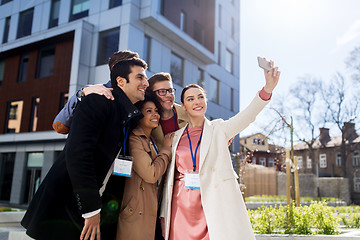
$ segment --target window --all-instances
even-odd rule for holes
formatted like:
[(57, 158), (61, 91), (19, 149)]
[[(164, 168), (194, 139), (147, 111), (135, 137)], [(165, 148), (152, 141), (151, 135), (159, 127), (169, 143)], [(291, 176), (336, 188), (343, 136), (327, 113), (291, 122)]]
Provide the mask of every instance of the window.
[(102, 32), (99, 33), (98, 50), (97, 61), (97, 65), (107, 64), (108, 63), (108, 59), (112, 56), (112, 54), (118, 50), (119, 42), (119, 35), (120, 33), (119, 28), (115, 28), (117, 29), (113, 29)]
[(226, 51), (225, 60), (225, 68), (228, 72), (233, 73), (233, 53), (227, 49)]
[(34, 8), (27, 10), (20, 13), (18, 25), (17, 36), (17, 38), (19, 38), (30, 35), (31, 33), (32, 28), (33, 16)]
[(264, 157), (260, 157), (259, 160), (259, 164), (263, 166), (266, 166), (266, 158)]
[(173, 82), (178, 85), (181, 86), (183, 86), (183, 79), (184, 63), (184, 59), (172, 52), (171, 54), (170, 67), (170, 73), (172, 77)]
[(310, 169), (312, 168), (312, 159), (309, 158), (309, 156), (307, 156), (307, 168)]
[(360, 178), (358, 177), (354, 177), (354, 192), (360, 192)]
[(69, 93), (68, 92), (64, 92), (62, 94), (61, 92), (60, 104), (60, 109), (59, 107), (60, 111), (65, 105), (68, 101), (69, 97)]
[(1, 154), (0, 155), (0, 201), (10, 201), (10, 196), (11, 192), (13, 175), (14, 171), (15, 153), (3, 153)]
[(186, 31), (186, 13), (183, 11), (181, 11), (180, 16), (180, 28), (182, 31)]
[(235, 35), (235, 22), (234, 18), (231, 18), (231, 38), (234, 39)]
[(71, 21), (88, 16), (90, 0), (72, 0), (71, 8), (70, 21)]
[(205, 35), (205, 33), (203, 27), (196, 21), (194, 21), (194, 39), (201, 44), (204, 45)]
[(257, 138), (253, 138), (253, 144), (258, 145), (265, 145), (265, 139)]
[(221, 22), (222, 14), (222, 7), (223, 6), (219, 5), (219, 12), (218, 25), (221, 29), (222, 25), (222, 20)]
[(256, 156), (252, 157), (252, 163), (255, 164), (256, 164), (256, 157), (254, 157)]
[(302, 156), (297, 156), (297, 165), (300, 169), (303, 168), (303, 160)]
[(274, 158), (269, 158), (268, 161), (268, 167), (274, 167)]
[(204, 71), (202, 69), (198, 68), (197, 68), (195, 73), (195, 77), (194, 82), (196, 82), (199, 86), (204, 87)]
[(221, 43), (219, 40), (218, 45), (218, 65), (221, 65)]
[(8, 41), (8, 37), (10, 25), (10, 21), (11, 17), (10, 16), (5, 19), (4, 31), (3, 36), (2, 43), (6, 43)]
[(32, 107), (30, 123), (30, 127), (29, 131), (31, 132), (35, 132), (37, 130), (38, 116), (38, 111), (40, 100), (40, 98), (38, 97), (34, 97), (32, 103)]
[(37, 66), (37, 69), (36, 78), (41, 78), (53, 75), (54, 66), (55, 52), (55, 46), (50, 46), (52, 47), (46, 47), (42, 49), (40, 49), (39, 54)]
[(353, 166), (360, 166), (360, 163), (359, 152), (354, 152), (353, 155)]
[(110, 0), (109, 7), (110, 8), (112, 8), (122, 5), (122, 0)]
[(5, 133), (19, 133), (20, 131), (21, 122), (23, 105), (23, 101), (21, 100), (17, 101), (12, 101), (8, 103), (7, 112), (7, 116), (5, 128)]
[(232, 88), (230, 88), (230, 109), (233, 113), (234, 109), (234, 89)]
[(1, 2), (1, 6), (2, 5), (6, 3), (13, 1), (11, 0), (2, 0)]
[(26, 79), (28, 64), (28, 59), (29, 61), (28, 54), (29, 53), (23, 53), (20, 60), (20, 63), (18, 77), (18, 83), (24, 82)]
[(326, 168), (327, 166), (326, 158), (326, 154), (320, 154), (319, 159), (320, 157), (320, 162), (319, 160), (320, 164), (320, 168)]
[(143, 57), (143, 58), (146, 62), (148, 65), (148, 70), (150, 65), (151, 51), (151, 38), (149, 36), (145, 35), (144, 40)]
[(216, 79), (212, 77), (210, 77), (208, 82), (205, 85), (208, 99), (213, 102), (218, 104), (219, 102), (219, 81)]
[(27, 161), (26, 176), (25, 191), (23, 203), (27, 204), (28, 203), (29, 203), (36, 192), (40, 184), (41, 180), (41, 170), (43, 165), (44, 159), (44, 154), (41, 152), (35, 152), (33, 153), (28, 153)]
[(4, 79), (5, 62), (4, 60), (0, 60), (0, 86), (1, 86)]
[(57, 26), (58, 26), (59, 15), (60, 5), (60, 0), (52, 0), (51, 7), (50, 19), (49, 24), (49, 28), (51, 28)]
[(341, 167), (342, 163), (341, 157), (341, 153), (337, 153), (336, 156), (336, 166)]

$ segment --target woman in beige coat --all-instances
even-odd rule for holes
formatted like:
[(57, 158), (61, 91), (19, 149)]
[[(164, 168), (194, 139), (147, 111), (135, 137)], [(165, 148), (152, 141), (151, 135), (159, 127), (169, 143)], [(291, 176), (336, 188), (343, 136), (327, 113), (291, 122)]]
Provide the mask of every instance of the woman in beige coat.
[(185, 87), (181, 95), (182, 108), (187, 112), (189, 124), (175, 133), (172, 150), (172, 159), (167, 172), (161, 208), (161, 217), (164, 218), (163, 225), (165, 240), (190, 239), (233, 240), (237, 239), (246, 240), (255, 239), (247, 212), (237, 180), (237, 176), (233, 169), (227, 143), (233, 137), (254, 121), (257, 115), (267, 104), (273, 90), (277, 84), (280, 74), (276, 66), (273, 73), (265, 71), (266, 85), (255, 97), (247, 108), (233, 117), (226, 121), (219, 119), (210, 121), (205, 118), (207, 105), (205, 92), (202, 88), (194, 84)]
[(144, 101), (137, 102), (135, 106), (141, 111), (144, 116), (139, 122), (137, 127), (133, 130), (129, 137), (129, 146), (130, 154), (133, 158), (132, 176), (126, 179), (123, 199), (118, 223), (116, 240), (133, 240), (154, 239), (157, 214), (158, 201), (157, 196), (157, 188), (156, 184), (165, 172), (169, 161), (171, 157), (171, 146), (173, 133), (165, 136), (160, 152), (157, 148), (151, 136), (151, 131), (158, 126), (160, 117), (158, 110), (160, 106), (155, 99), (146, 96)]

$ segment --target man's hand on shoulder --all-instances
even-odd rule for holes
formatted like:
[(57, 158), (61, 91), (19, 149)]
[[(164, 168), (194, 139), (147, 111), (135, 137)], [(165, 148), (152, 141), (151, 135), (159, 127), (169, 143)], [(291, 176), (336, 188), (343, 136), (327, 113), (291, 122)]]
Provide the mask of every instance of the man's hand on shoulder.
[(114, 98), (112, 92), (113, 88), (108, 88), (101, 84), (97, 85), (94, 85), (86, 87), (83, 90), (83, 92), (85, 96), (89, 94), (94, 93), (99, 95), (103, 95), (108, 99), (114, 100)]

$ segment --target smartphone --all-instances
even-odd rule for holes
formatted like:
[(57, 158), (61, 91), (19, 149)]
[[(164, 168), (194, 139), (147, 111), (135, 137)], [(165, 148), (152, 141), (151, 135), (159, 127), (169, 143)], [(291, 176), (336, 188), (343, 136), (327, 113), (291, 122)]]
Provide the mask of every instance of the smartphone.
[(270, 66), (270, 62), (258, 56), (257, 59), (258, 59), (258, 63), (259, 67), (263, 68), (265, 70), (273, 72), (273, 68)]

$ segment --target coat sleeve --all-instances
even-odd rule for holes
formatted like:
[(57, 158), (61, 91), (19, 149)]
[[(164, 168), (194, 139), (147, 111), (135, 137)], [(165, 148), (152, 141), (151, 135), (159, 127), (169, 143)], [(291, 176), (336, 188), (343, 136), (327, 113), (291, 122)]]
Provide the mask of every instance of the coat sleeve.
[(229, 139), (240, 133), (243, 130), (251, 123), (255, 121), (256, 117), (269, 102), (269, 100), (265, 101), (260, 98), (260, 97), (258, 92), (252, 101), (245, 109), (226, 121), (222, 122), (222, 126), (226, 135), (227, 139)]
[(171, 149), (163, 147), (159, 153), (153, 161), (149, 153), (145, 149), (143, 145), (143, 141), (140, 136), (130, 135), (129, 140), (129, 146), (130, 154), (133, 158), (133, 170), (146, 182), (150, 183), (154, 183), (162, 177), (166, 170), (169, 160), (171, 156)]
[(67, 142), (65, 157), (66, 165), (73, 188), (74, 193), (78, 202), (79, 210), (83, 213), (87, 213), (101, 208), (101, 199), (99, 193), (99, 184), (97, 181), (95, 166), (94, 151), (102, 131), (102, 126), (105, 126), (106, 122), (109, 117), (110, 108), (109, 106), (111, 103), (102, 96), (93, 94), (91, 94), (84, 98), (78, 106), (73, 117), (72, 125)]

